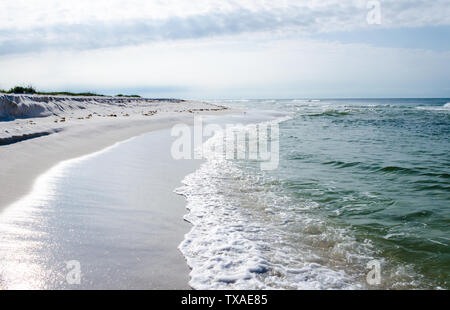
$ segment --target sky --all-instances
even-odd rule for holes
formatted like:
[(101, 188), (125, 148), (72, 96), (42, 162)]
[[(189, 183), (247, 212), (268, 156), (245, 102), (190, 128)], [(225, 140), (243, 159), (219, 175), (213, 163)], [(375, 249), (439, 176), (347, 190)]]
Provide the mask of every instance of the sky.
[(46, 0), (0, 0), (0, 89), (7, 89), (15, 85), (31, 85), (42, 90), (90, 91), (113, 95), (120, 93), (157, 97), (200, 99), (271, 98), (365, 98), (410, 97), (450, 97), (450, 0), (238, 0), (84, 0), (72, 1)]

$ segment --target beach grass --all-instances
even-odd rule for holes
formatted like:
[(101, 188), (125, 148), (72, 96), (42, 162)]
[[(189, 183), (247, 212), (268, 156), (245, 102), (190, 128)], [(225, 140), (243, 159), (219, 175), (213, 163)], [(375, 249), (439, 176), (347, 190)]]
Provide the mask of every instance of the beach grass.
[[(29, 85), (27, 86), (17, 86), (13, 87), (8, 90), (4, 90), (0, 89), (0, 93), (13, 94), (27, 94), (48, 95), (52, 96), (54, 95), (77, 96), (105, 96), (105, 95), (92, 92), (83, 92), (77, 93), (65, 91), (48, 92), (40, 91), (36, 90), (33, 86)], [(115, 96), (118, 97), (128, 97), (139, 98), (142, 96), (136, 95), (127, 95), (119, 94)]]
[(137, 95), (133, 94), (135, 95), (129, 95), (117, 94), (116, 97), (130, 97), (137, 98), (141, 98), (141, 96)]
[(6, 91), (7, 90), (0, 90), (0, 92), (8, 94), (27, 94), (48, 95), (57, 95), (76, 96), (104, 96), (104, 95), (91, 92), (85, 92), (77, 93), (65, 91), (57, 92), (47, 92), (36, 90), (33, 86), (29, 85), (27, 86), (17, 86), (13, 87)]

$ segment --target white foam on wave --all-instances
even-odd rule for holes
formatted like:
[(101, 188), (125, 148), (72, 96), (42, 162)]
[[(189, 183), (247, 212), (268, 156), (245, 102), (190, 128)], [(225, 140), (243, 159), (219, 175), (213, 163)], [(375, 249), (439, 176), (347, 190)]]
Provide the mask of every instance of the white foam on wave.
[(448, 102), (442, 106), (420, 106), (416, 108), (420, 110), (437, 111), (450, 111), (450, 102)]
[[(310, 216), (307, 211), (318, 207), (313, 204), (292, 205), (287, 197), (277, 194), (276, 185), (260, 181), (264, 176), (257, 173), (248, 173), (233, 162), (214, 152), (213, 145), (222, 141), (224, 133), (218, 133), (204, 144), (203, 153), (207, 161), (195, 172), (187, 176), (183, 181), (184, 185), (175, 191), (186, 197), (188, 213), (185, 217), (193, 226), (179, 247), (192, 270), (190, 284), (195, 289), (356, 289), (365, 287), (357, 278), (361, 276), (361, 268), (355, 268), (352, 275), (343, 265), (349, 261), (364, 261), (372, 258), (367, 250), (368, 244), (360, 244), (344, 230), (332, 229), (321, 220)], [(326, 250), (329, 257), (323, 256), (320, 252)]]
[[(175, 191), (186, 197), (188, 213), (184, 218), (194, 226), (186, 235), (179, 247), (192, 270), (189, 284), (196, 289), (364, 289), (368, 287), (366, 280), (367, 272), (367, 263), (375, 259), (380, 262), (383, 273), (383, 281), (380, 288), (416, 288), (421, 286), (414, 268), (383, 257), (370, 240), (358, 240), (350, 228), (334, 224), (321, 210), (322, 206), (315, 202), (301, 199), (288, 193), (277, 177), (259, 169), (259, 162), (228, 160), (222, 154), (215, 151), (217, 145), (223, 142), (224, 132), (218, 132), (203, 144), (203, 155), (206, 160), (197, 171), (185, 177), (183, 185)], [(282, 122), (292, 117), (274, 119), (272, 122)], [(247, 130), (256, 124), (250, 124), (239, 129)]]

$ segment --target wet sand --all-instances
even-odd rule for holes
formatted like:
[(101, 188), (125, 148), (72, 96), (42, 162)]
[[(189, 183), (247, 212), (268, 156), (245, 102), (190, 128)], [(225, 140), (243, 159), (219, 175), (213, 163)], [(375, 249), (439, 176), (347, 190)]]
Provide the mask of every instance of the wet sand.
[[(187, 211), (185, 198), (176, 194), (172, 191), (181, 185), (182, 178), (199, 167), (200, 161), (176, 161), (170, 155), (170, 146), (175, 137), (170, 137), (170, 128), (177, 123), (192, 124), (194, 115), (199, 113), (220, 115), (233, 112), (229, 110), (217, 111), (190, 111), (185, 109), (196, 108), (196, 104), (183, 103), (185, 110), (179, 111), (174, 108), (150, 115), (138, 113), (120, 117), (95, 117), (87, 119), (79, 119), (75, 116), (67, 117), (61, 129), (45, 135), (30, 138), (19, 142), (0, 145), (0, 226), (1, 244), (6, 245), (0, 248), (0, 287), (4, 289), (20, 288), (39, 289), (53, 288), (58, 289), (189, 289), (189, 269), (184, 258), (177, 247), (191, 227), (182, 217)], [(109, 255), (103, 258), (103, 253), (89, 254), (108, 244), (98, 244), (101, 240), (88, 240), (87, 244), (95, 245), (91, 248), (81, 246), (76, 256), (99, 265), (91, 268), (90, 274), (99, 281), (87, 282), (80, 286), (69, 286), (60, 278), (63, 259), (69, 259), (65, 256), (50, 264), (49, 256), (55, 261), (55, 253), (40, 252), (50, 246), (51, 241), (38, 238), (49, 234), (38, 231), (46, 219), (24, 214), (33, 208), (39, 213), (41, 207), (35, 197), (42, 194), (43, 182), (53, 169), (71, 162), (83, 161), (85, 156), (102, 156), (103, 151), (112, 152), (123, 144), (145, 136), (154, 141), (149, 149), (151, 159), (146, 164), (147, 177), (139, 182), (145, 190), (133, 194), (124, 206), (136, 204), (134, 197), (140, 197), (139, 208), (147, 213), (146, 217), (135, 217), (136, 221), (146, 225), (134, 235), (131, 230), (127, 234), (131, 248), (135, 237), (142, 234), (140, 245), (143, 257), (136, 256), (140, 263), (125, 265), (123, 273), (128, 275), (128, 280), (116, 281), (115, 276), (106, 281), (100, 280), (105, 274), (103, 261), (110, 259), (112, 264), (121, 263), (127, 252), (116, 248), (114, 243), (110, 244)], [(17, 131), (23, 127), (25, 135), (36, 126), (40, 128), (52, 128), (56, 126), (51, 116), (38, 118), (22, 119), (0, 123), (3, 130), (2, 137), (13, 129)], [(35, 242), (27, 242), (28, 232), (31, 237), (36, 233), (38, 239), (45, 247), (32, 248)], [(53, 237), (68, 240), (73, 237), (66, 235), (70, 229), (62, 229)], [(61, 223), (70, 224), (70, 214), (54, 223), (52, 230)], [(33, 222), (26, 226), (18, 224), (23, 218)], [(109, 224), (109, 230), (113, 235), (116, 228), (113, 224)], [(66, 253), (70, 252), (70, 245), (66, 252), (62, 244), (59, 249)], [(128, 226), (133, 228), (133, 219), (128, 219)], [(28, 262), (27, 257), (31, 252), (35, 254)], [(29, 229), (27, 234), (14, 232)], [(35, 267), (39, 260), (44, 260), (40, 266)], [(59, 274), (58, 278), (52, 278), (52, 274)], [(126, 215), (133, 218), (133, 211)], [(15, 218), (16, 214), (21, 214), (19, 218)], [(74, 212), (69, 208), (66, 212)], [(206, 108), (200, 104), (199, 108)], [(123, 241), (127, 245), (126, 237)], [(81, 230), (81, 234), (87, 233)]]

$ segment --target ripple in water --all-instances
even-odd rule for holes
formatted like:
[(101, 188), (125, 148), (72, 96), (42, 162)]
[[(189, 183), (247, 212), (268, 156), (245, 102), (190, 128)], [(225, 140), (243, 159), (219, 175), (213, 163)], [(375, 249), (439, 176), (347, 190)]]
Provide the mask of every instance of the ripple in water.
[[(187, 198), (189, 212), (184, 218), (194, 226), (179, 247), (192, 269), (190, 285), (197, 289), (362, 289), (448, 288), (449, 266), (448, 234), (450, 190), (447, 176), (449, 172), (448, 150), (449, 122), (446, 113), (416, 109), (424, 101), (362, 100), (356, 101), (287, 101), (267, 102), (255, 101), (236, 103), (237, 106), (258, 110), (273, 110), (273, 105), (286, 112), (295, 113), (293, 118), (280, 124), (281, 159), (278, 170), (265, 172), (259, 170), (256, 162), (228, 160), (213, 152), (207, 153), (207, 161), (195, 172), (184, 179), (184, 186), (176, 190)], [(375, 259), (381, 263), (382, 279), (380, 286), (367, 285), (367, 263)], [(212, 146), (222, 138), (218, 135), (207, 141)], [(440, 106), (435, 101), (425, 103), (431, 106)], [(429, 121), (438, 125), (430, 128)]]

